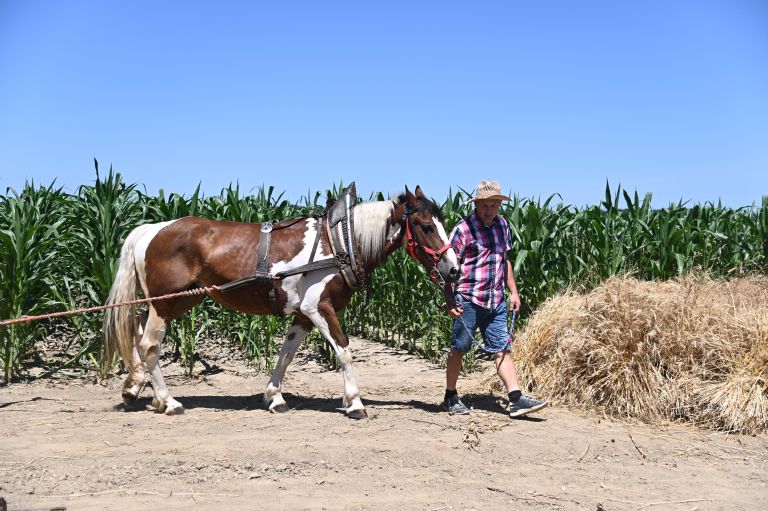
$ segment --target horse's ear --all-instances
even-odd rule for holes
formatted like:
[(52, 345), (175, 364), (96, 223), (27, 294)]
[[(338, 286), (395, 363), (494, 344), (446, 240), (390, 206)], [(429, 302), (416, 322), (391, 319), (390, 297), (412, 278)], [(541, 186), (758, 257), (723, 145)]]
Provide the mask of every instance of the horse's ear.
[(417, 198), (408, 188), (406, 184), (405, 189), (405, 194), (407, 202), (415, 206), (415, 205), (417, 201)]
[(425, 196), (425, 195), (418, 184), (415, 190), (415, 193), (416, 197), (420, 198), (424, 198)]

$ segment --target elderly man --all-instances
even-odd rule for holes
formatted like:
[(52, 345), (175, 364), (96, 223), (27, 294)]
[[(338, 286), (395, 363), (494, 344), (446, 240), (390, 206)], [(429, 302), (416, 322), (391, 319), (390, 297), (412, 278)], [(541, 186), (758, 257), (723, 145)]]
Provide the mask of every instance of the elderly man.
[[(499, 183), (495, 181), (481, 181), (469, 203), (474, 203), (475, 210), (455, 226), (450, 236), (452, 246), (460, 262), (461, 275), (458, 281), (446, 289), (448, 312), (454, 319), (452, 330), (452, 348), (447, 359), (444, 409), (453, 414), (466, 414), (470, 412), (458, 395), (456, 386), (464, 354), (470, 350), (477, 328), (484, 339), (483, 350), (494, 354), (496, 369), (508, 392), (509, 402), (505, 407), (512, 417), (518, 417), (540, 410), (549, 403), (523, 394), (518, 379), (515, 365), (510, 354), (511, 339), (507, 331), (508, 310), (519, 311), (521, 304), (512, 267), (506, 255), (512, 247), (511, 233), (507, 220), (498, 214), (502, 202), (510, 198), (502, 194)], [(509, 298), (505, 293), (505, 289), (509, 291)]]

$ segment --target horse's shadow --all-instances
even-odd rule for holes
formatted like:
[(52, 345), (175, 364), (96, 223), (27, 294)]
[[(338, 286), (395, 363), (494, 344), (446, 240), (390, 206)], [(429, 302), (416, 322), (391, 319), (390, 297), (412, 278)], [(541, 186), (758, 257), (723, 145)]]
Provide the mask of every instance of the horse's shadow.
[[(225, 411), (248, 411), (261, 410), (267, 412), (263, 399), (264, 393), (227, 396), (215, 395), (180, 396), (179, 399), (187, 410), (192, 410), (198, 408)], [(341, 397), (308, 397), (284, 392), (283, 395), (288, 405), (291, 410), (308, 410), (326, 413), (344, 413)], [(418, 409), (429, 412), (437, 412), (441, 410), (438, 404), (415, 400), (381, 400), (364, 398), (363, 403), (371, 408), (393, 406)], [(131, 407), (120, 404), (113, 407), (116, 411), (137, 412), (144, 411), (151, 405), (152, 397), (139, 397)]]
[[(263, 392), (258, 394), (226, 396), (216, 395), (204, 395), (179, 397), (186, 410), (192, 410), (198, 408), (225, 411), (262, 411), (268, 413), (264, 405)], [(307, 410), (325, 413), (345, 414), (341, 405), (342, 401), (340, 397), (310, 397), (289, 393), (283, 393), (290, 410)], [(366, 406), (373, 409), (379, 408), (384, 409), (388, 407), (411, 408), (430, 413), (444, 413), (440, 403), (423, 401), (415, 399), (405, 400), (394, 399), (390, 400), (364, 398), (363, 401)], [(495, 396), (487, 394), (464, 394), (461, 399), (473, 409), (503, 415), (507, 414), (499, 404)], [(115, 410), (123, 410), (129, 412), (145, 411), (151, 403), (151, 398), (143, 397), (137, 400), (134, 406), (127, 408), (121, 404), (114, 407)], [(517, 419), (533, 422), (540, 422), (546, 419), (539, 417), (525, 416)]]

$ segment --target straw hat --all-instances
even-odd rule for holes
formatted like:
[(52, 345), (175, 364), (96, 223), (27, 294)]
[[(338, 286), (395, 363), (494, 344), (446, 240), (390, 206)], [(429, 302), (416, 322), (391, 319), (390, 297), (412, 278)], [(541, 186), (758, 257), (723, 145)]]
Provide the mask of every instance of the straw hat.
[(480, 181), (475, 191), (475, 196), (467, 201), (466, 200), (466, 205), (477, 200), (512, 200), (507, 196), (502, 194), (500, 186), (497, 181)]

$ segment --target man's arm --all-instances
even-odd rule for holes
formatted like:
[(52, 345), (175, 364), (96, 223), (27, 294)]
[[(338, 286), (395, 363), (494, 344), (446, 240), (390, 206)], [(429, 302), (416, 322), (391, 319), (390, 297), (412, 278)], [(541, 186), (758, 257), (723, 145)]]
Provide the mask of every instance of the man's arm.
[[(456, 283), (446, 282), (443, 289), (445, 295), (446, 303), (446, 309), (449, 315), (455, 318), (461, 317), (463, 312), (463, 307), (455, 302), (454, 298), (456, 287)], [(464, 252), (466, 245), (466, 240), (464, 239), (461, 220), (454, 228), (449, 236), (452, 248), (454, 251), (460, 264), (463, 259)]]
[(455, 302), (454, 298), (455, 290), (455, 284), (446, 282), (443, 289), (445, 295), (446, 303), (446, 310), (451, 317), (457, 318), (462, 316), (463, 311), (463, 307)]
[(505, 262), (506, 266), (506, 286), (510, 293), (509, 298), (509, 309), (515, 311), (516, 313), (520, 311), (521, 304), (521, 300), (518, 292), (511, 262), (507, 258)]

